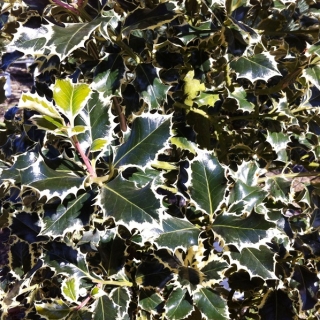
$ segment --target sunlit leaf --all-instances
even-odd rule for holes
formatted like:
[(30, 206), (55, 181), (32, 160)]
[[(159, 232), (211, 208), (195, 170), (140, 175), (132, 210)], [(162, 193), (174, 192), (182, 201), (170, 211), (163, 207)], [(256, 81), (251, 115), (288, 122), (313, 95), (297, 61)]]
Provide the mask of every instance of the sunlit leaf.
[(123, 224), (129, 227), (130, 229), (135, 228), (141, 230), (146, 227), (150, 227), (159, 228), (159, 216), (160, 202), (155, 196), (151, 189), (150, 184), (140, 189), (139, 189), (131, 182), (127, 181), (120, 176), (117, 177), (117, 178), (107, 184), (102, 188), (101, 193), (98, 198), (98, 202), (101, 206), (104, 212), (105, 216), (110, 216), (114, 217), (117, 224)]
[(43, 160), (39, 158), (33, 165), (26, 169), (21, 170), (21, 182), (23, 185), (31, 187), (39, 191), (41, 196), (45, 196), (49, 198), (57, 196), (63, 199), (70, 193), (76, 194), (81, 187), (82, 189), (85, 177), (80, 177), (76, 175), (72, 172), (59, 172), (54, 170), (47, 166)]
[(79, 297), (79, 286), (80, 284), (77, 278), (75, 277), (71, 277), (65, 279), (62, 284), (62, 293), (65, 299), (71, 302), (77, 302), (77, 301)]
[(278, 161), (287, 162), (288, 158), (286, 149), (287, 145), (290, 141), (290, 136), (281, 132), (272, 132), (268, 131), (268, 133), (266, 141), (269, 142), (273, 149), (277, 154), (277, 159)]
[(73, 230), (77, 230), (85, 225), (89, 222), (90, 212), (92, 209), (93, 198), (94, 194), (91, 192), (86, 192), (79, 196), (75, 199), (64, 204), (60, 204), (57, 209), (52, 212), (49, 210), (44, 213), (44, 217), (43, 221), (45, 225), (40, 234), (55, 236), (63, 235), (67, 232)]
[(62, 300), (61, 299), (57, 300), (57, 299), (52, 303), (36, 303), (35, 306), (37, 313), (43, 317), (48, 320), (57, 320), (64, 319), (68, 315), (71, 310), (69, 306)]
[(275, 263), (274, 258), (274, 254), (267, 246), (261, 246), (257, 248), (251, 248), (247, 247), (242, 249), (241, 253), (237, 252), (230, 252), (230, 256), (233, 258), (232, 262), (238, 265), (238, 269), (243, 268), (248, 271), (250, 275), (255, 276), (259, 276), (264, 279), (275, 279), (277, 278), (274, 273), (274, 265)]
[(148, 113), (139, 117), (134, 120), (132, 130), (128, 140), (117, 149), (114, 162), (115, 166), (121, 166), (133, 163), (137, 165), (144, 166), (155, 158), (156, 153), (160, 151), (164, 146), (165, 142), (169, 139), (170, 133), (171, 117), (153, 114), (152, 118)]
[(219, 207), (224, 198), (226, 188), (226, 184), (225, 171), (224, 169), (213, 154), (205, 152), (199, 152), (199, 156), (192, 162), (191, 167), (191, 183), (190, 194), (192, 199), (200, 209), (204, 210), (208, 214), (213, 214)]
[(86, 84), (73, 84), (70, 79), (63, 80), (57, 79), (55, 84), (53, 87), (53, 97), (56, 103), (56, 107), (68, 118), (71, 124), (71, 127), (73, 127), (74, 120), (77, 115), (84, 107), (90, 95), (90, 87)]
[(185, 299), (186, 291), (188, 290), (180, 288), (175, 289), (177, 290), (172, 291), (172, 292), (167, 300), (165, 306), (167, 318), (174, 320), (185, 319), (193, 311), (193, 307), (191, 303)]
[(95, 19), (88, 23), (65, 23), (64, 27), (57, 25), (50, 25), (46, 27), (51, 35), (48, 39), (46, 46), (50, 47), (52, 52), (54, 52), (59, 56), (61, 60), (63, 59), (76, 49), (84, 46), (85, 42), (89, 37), (92, 32), (98, 27), (101, 22), (101, 19)]
[(262, 53), (249, 57), (240, 57), (239, 59), (235, 60), (230, 63), (231, 68), (233, 68), (237, 74), (237, 78), (245, 78), (253, 82), (260, 79), (261, 80), (267, 81), (271, 78), (275, 76), (281, 76), (281, 74), (278, 70), (277, 65), (273, 56), (268, 53)]
[(191, 246), (197, 245), (200, 232), (200, 230), (187, 220), (175, 218), (176, 217), (166, 216), (162, 221), (162, 225), (163, 231), (160, 235), (156, 240), (156, 244), (160, 247), (164, 247), (168, 248), (173, 251), (177, 248), (181, 248), (185, 250)]
[(233, 92), (228, 92), (228, 97), (237, 101), (237, 104), (240, 110), (244, 111), (253, 112), (255, 107), (253, 103), (249, 102), (246, 98), (247, 95), (245, 91), (242, 87), (237, 87), (239, 88), (235, 88)]

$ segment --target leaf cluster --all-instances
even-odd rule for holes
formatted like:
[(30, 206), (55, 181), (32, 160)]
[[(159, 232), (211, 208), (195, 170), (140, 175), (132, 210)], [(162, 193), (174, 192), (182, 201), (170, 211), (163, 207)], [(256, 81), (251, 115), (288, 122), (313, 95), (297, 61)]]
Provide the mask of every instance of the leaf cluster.
[(9, 39), (14, 52), (2, 54), (2, 71), (23, 54), (33, 55), (35, 62), (30, 68), (36, 80), (31, 92), (22, 94), (19, 105), (7, 111), (0, 135), (0, 240), (0, 287), (1, 319), (303, 319), (313, 319), (319, 316), (319, 187), (319, 133), (320, 47), (318, 43), (320, 6), (315, 2), (303, 0), (295, 1), (200, 1), (192, 0), (176, 1), (33, 0), (1, 7), (2, 15), (9, 15), (2, 29), (2, 37)]

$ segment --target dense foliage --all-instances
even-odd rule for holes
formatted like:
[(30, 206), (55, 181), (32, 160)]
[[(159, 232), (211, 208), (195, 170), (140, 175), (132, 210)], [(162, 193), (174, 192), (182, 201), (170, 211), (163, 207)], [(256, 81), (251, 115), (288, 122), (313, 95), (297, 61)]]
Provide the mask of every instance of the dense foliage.
[(6, 4), (2, 9), (2, 37), (14, 51), (2, 55), (2, 71), (24, 54), (34, 56), (35, 62), (29, 69), (36, 76), (32, 92), (23, 93), (18, 106), (7, 111), (0, 135), (1, 152), (0, 223), (0, 289), (1, 319), (297, 319), (315, 319), (319, 317), (320, 196), (319, 169), (320, 42), (318, 45), (320, 4), (311, 0), (219, 0), (144, 1), (126, 0), (113, 1), (97, 0), (25, 0), (20, 4)]

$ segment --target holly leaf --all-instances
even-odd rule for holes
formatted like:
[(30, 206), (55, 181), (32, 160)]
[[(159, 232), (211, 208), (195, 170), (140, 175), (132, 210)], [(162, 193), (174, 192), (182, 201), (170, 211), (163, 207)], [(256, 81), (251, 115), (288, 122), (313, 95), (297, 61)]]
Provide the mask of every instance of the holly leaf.
[(135, 72), (136, 76), (133, 82), (134, 87), (151, 109), (161, 109), (163, 104), (166, 100), (166, 96), (168, 91), (170, 87), (162, 83), (159, 76), (156, 68), (150, 63), (140, 63), (136, 68)]
[(90, 218), (90, 214), (93, 210), (92, 206), (94, 193), (89, 191), (80, 195), (79, 195), (74, 199), (70, 201), (66, 201), (58, 206), (57, 209), (52, 212), (49, 210), (45, 210), (43, 220), (44, 226), (41, 232), (41, 234), (49, 236), (62, 236), (69, 232), (73, 230), (80, 230), (84, 226), (88, 224)]
[(125, 261), (125, 252), (126, 248), (125, 241), (121, 238), (112, 230), (108, 230), (105, 235), (101, 236), (98, 247), (98, 250), (100, 254), (101, 260), (101, 264), (104, 269), (107, 273), (109, 277), (117, 273), (121, 270), (124, 265)]
[(73, 171), (65, 171), (65, 172), (53, 170), (47, 166), (43, 159), (39, 158), (34, 164), (29, 167), (25, 169), (20, 170), (21, 174), (21, 183), (26, 186), (36, 189), (40, 193), (40, 197), (45, 196), (49, 199), (56, 196), (63, 200), (68, 194), (76, 194), (80, 188), (83, 188), (85, 177), (80, 177), (75, 175)]
[(145, 228), (150, 228), (151, 226), (155, 229), (160, 228), (159, 223), (159, 215), (160, 203), (152, 191), (150, 184), (140, 189), (137, 188), (134, 183), (126, 180), (120, 175), (101, 188), (101, 193), (98, 197), (97, 202), (101, 207), (105, 216), (110, 216), (114, 217), (116, 224), (123, 224), (130, 229), (136, 228), (141, 231)]
[(225, 214), (225, 213), (218, 215), (213, 223), (212, 228), (215, 233), (216, 233), (224, 240), (225, 244), (232, 244), (236, 246), (240, 252), (244, 248), (248, 246), (255, 246), (263, 239), (264, 242), (269, 240), (270, 241), (274, 234), (275, 224), (264, 219), (261, 218), (264, 217), (254, 212), (253, 212), (246, 218), (239, 217), (233, 214)]
[(56, 108), (69, 119), (71, 128), (75, 127), (74, 126), (74, 120), (75, 118), (85, 106), (89, 98), (91, 90), (88, 84), (82, 83), (75, 84), (71, 82), (71, 79), (57, 79), (53, 87), (53, 97), (56, 103)]
[(153, 29), (161, 26), (171, 21), (178, 15), (175, 11), (176, 6), (173, 3), (167, 2), (161, 3), (152, 9), (146, 8), (139, 8), (134, 11), (127, 16), (125, 22), (123, 26), (122, 33), (127, 36), (132, 30), (136, 30)]
[(205, 84), (200, 82), (200, 80), (196, 79), (194, 79), (194, 70), (190, 70), (186, 75), (183, 80), (184, 80), (184, 88), (183, 86), (185, 97), (184, 103), (188, 106), (192, 107), (193, 103), (193, 99), (195, 99), (198, 95), (198, 94), (206, 89)]
[(190, 247), (198, 244), (198, 238), (201, 231), (192, 223), (185, 219), (181, 219), (167, 215), (162, 220), (162, 227), (163, 231), (158, 238), (155, 239), (157, 246), (167, 248), (174, 251), (178, 248), (182, 248), (185, 251)]
[(171, 320), (176, 320), (185, 319), (190, 315), (193, 310), (194, 309), (192, 304), (187, 300), (185, 298), (186, 293), (187, 289), (178, 288), (173, 291), (172, 291), (167, 300), (165, 306), (166, 313), (166, 317)]
[(39, 235), (41, 227), (41, 220), (36, 212), (26, 213), (28, 212), (16, 212), (12, 217), (10, 223), (10, 228), (11, 232), (21, 239), (29, 243), (30, 244), (43, 241), (48, 238)]
[(316, 273), (314, 273), (301, 264), (301, 266), (296, 264), (294, 268), (294, 272), (292, 278), (294, 280), (298, 282), (298, 286), (297, 287), (299, 291), (300, 297), (302, 303), (301, 308), (303, 310), (309, 310), (313, 308), (318, 301), (317, 295), (319, 288), (319, 280)]
[(311, 82), (311, 84), (315, 86), (316, 87), (320, 90), (320, 79), (319, 81), (320, 73), (320, 67), (316, 65), (313, 65), (313, 66), (306, 68), (303, 71), (303, 75), (307, 80)]
[(103, 93), (103, 96), (106, 98), (114, 94), (119, 95), (119, 91), (121, 79), (124, 77), (125, 67), (121, 53), (113, 53), (107, 55), (99, 64), (96, 68), (95, 73), (96, 74), (93, 81), (91, 85), (93, 89)]
[(225, 169), (221, 165), (216, 157), (211, 153), (199, 150), (198, 151), (198, 157), (191, 163), (191, 180), (189, 190), (192, 202), (194, 202), (199, 209), (204, 210), (208, 214), (212, 215), (219, 207), (224, 199), (226, 190), (226, 186)]
[(45, 49), (45, 45), (48, 39), (50, 39), (52, 35), (50, 27), (43, 25), (38, 28), (32, 28), (24, 26), (20, 23), (20, 25), (11, 42), (10, 45), (13, 49), (21, 51), (26, 55), (43, 54)]
[(184, 137), (173, 137), (170, 139), (170, 143), (174, 145), (179, 149), (183, 150), (187, 150), (191, 153), (195, 155), (196, 155), (196, 145), (195, 143), (188, 140)]
[(110, 299), (108, 295), (104, 294), (102, 296), (98, 298), (98, 300), (94, 309), (94, 315), (93, 320), (103, 320), (116, 319), (119, 311), (119, 306), (118, 306)]
[(64, 319), (68, 315), (71, 310), (67, 304), (64, 301), (56, 299), (54, 302), (50, 303), (35, 303), (35, 307), (38, 314), (45, 319), (49, 320)]
[(253, 82), (257, 80), (262, 80), (267, 81), (271, 78), (275, 76), (281, 76), (281, 73), (278, 71), (276, 61), (275, 63), (275, 58), (268, 53), (261, 53), (248, 57), (241, 57), (238, 59), (231, 62), (230, 65), (235, 71), (238, 78), (245, 78)]
[(57, 25), (51, 25), (45, 27), (48, 29), (47, 33), (49, 33), (50, 37), (46, 36), (48, 40), (46, 46), (50, 48), (51, 52), (57, 54), (61, 60), (70, 55), (70, 53), (77, 49), (77, 48), (84, 47), (85, 43), (89, 38), (91, 34), (101, 23), (101, 19), (95, 19), (88, 23), (65, 23), (64, 27)]
[(274, 151), (276, 152), (278, 161), (287, 162), (288, 162), (288, 157), (286, 149), (287, 148), (287, 144), (291, 141), (290, 136), (290, 135), (280, 132), (270, 132), (268, 129), (268, 133), (266, 141), (269, 142)]
[(61, 292), (64, 298), (68, 301), (72, 303), (77, 301), (79, 297), (79, 293), (80, 283), (79, 279), (75, 277), (71, 277), (64, 279), (62, 282), (61, 288)]
[(147, 289), (141, 288), (139, 291), (139, 305), (142, 309), (155, 314), (157, 313), (157, 309), (161, 304), (163, 300), (163, 299), (158, 293), (151, 289)]
[(291, 320), (294, 318), (293, 305), (293, 301), (289, 298), (287, 293), (280, 289), (277, 290), (270, 290), (268, 293), (266, 299), (265, 297), (259, 310), (259, 314), (263, 319), (270, 320)]
[(64, 121), (59, 113), (52, 103), (47, 100), (43, 97), (38, 96), (37, 94), (27, 93), (23, 93), (21, 97), (18, 105), (19, 109), (26, 109), (35, 111), (39, 113), (40, 115), (47, 116), (49, 122), (49, 119), (55, 120), (56, 122), (60, 123), (61, 126), (64, 125)]
[[(250, 186), (244, 183), (240, 180), (239, 180), (235, 183), (234, 187), (231, 191), (229, 202), (231, 204), (239, 203), (240, 201), (244, 202), (244, 206), (243, 210), (248, 212), (249, 213), (266, 198), (268, 192), (261, 190), (261, 188), (257, 186)], [(234, 212), (232, 208), (231, 210), (231, 207), (229, 212)]]
[(139, 286), (148, 287), (161, 288), (165, 287), (166, 283), (173, 278), (172, 271), (167, 268), (161, 263), (154, 259), (155, 260), (142, 262), (138, 267), (136, 274), (136, 282)]
[(202, 281), (202, 285), (207, 287), (210, 285), (214, 284), (219, 283), (222, 281), (223, 273), (229, 267), (228, 263), (222, 260), (216, 258), (213, 254), (209, 259), (209, 261), (206, 261), (205, 265), (200, 270), (204, 277), (204, 280)]
[(243, 87), (236, 87), (233, 92), (230, 92), (228, 89), (228, 98), (230, 98), (236, 100), (239, 110), (250, 112), (254, 111), (255, 107), (253, 103), (249, 102), (246, 98), (247, 95), (246, 92)]
[(205, 319), (226, 320), (230, 319), (229, 316), (228, 309), (226, 301), (221, 298), (218, 294), (211, 290), (206, 288), (202, 288), (195, 292), (193, 296), (193, 300), (195, 304)]
[(156, 114), (145, 114), (140, 116), (134, 120), (131, 133), (127, 141), (117, 149), (114, 161), (114, 166), (122, 166), (132, 164), (139, 166), (146, 166), (150, 161), (154, 160), (156, 154), (164, 147), (165, 143), (170, 137), (171, 116), (167, 116)]
[(118, 311), (118, 318), (124, 319), (125, 316), (128, 315), (128, 310), (131, 298), (131, 296), (128, 288), (126, 287), (120, 287), (113, 289), (110, 294), (110, 297), (119, 308)]
[(22, 277), (24, 275), (29, 271), (31, 270), (31, 265), (32, 263), (30, 250), (30, 246), (28, 243), (21, 241), (16, 241), (16, 242), (10, 245), (9, 258), (9, 263), (10, 267), (17, 275)]
[(54, 269), (57, 274), (63, 274), (69, 277), (76, 277), (79, 279), (85, 277), (90, 277), (87, 264), (85, 259), (85, 255), (76, 250), (69, 246), (64, 243), (51, 241), (45, 247), (46, 251), (43, 259), (46, 264), (50, 267)]
[(247, 247), (242, 249), (241, 252), (229, 252), (232, 259), (230, 263), (235, 263), (238, 267), (238, 269), (246, 269), (251, 276), (258, 276), (265, 280), (268, 279), (277, 279), (277, 278), (274, 272), (274, 267), (275, 263), (274, 258), (274, 254), (268, 247), (264, 246), (260, 246), (259, 248), (253, 248)]
[(271, 176), (266, 180), (265, 187), (265, 188), (272, 198), (276, 201), (280, 201), (284, 203), (288, 203), (288, 197), (290, 190), (291, 185), (291, 181), (287, 179), (277, 176), (273, 177)]
[(91, 152), (103, 151), (107, 145), (109, 143), (113, 140), (112, 135), (115, 124), (112, 121), (114, 117), (111, 112), (110, 101), (105, 99), (101, 99), (98, 92), (93, 92), (90, 97), (88, 102), (80, 112), (75, 121), (75, 125), (81, 125), (86, 127), (88, 129), (83, 133), (78, 135), (78, 139), (80, 142), (83, 149), (86, 150), (89, 148)]

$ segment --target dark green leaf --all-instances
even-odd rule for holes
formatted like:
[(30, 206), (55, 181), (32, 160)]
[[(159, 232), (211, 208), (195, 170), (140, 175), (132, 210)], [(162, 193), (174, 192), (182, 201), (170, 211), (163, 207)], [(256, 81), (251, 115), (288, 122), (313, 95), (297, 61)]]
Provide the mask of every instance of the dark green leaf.
[(185, 319), (190, 315), (193, 310), (193, 307), (191, 303), (185, 299), (185, 297), (187, 289), (176, 288), (172, 293), (171, 293), (166, 302), (165, 307), (167, 317), (171, 320), (174, 320)]
[(274, 57), (267, 53), (260, 53), (262, 54), (257, 54), (251, 57), (242, 57), (230, 63), (231, 68), (233, 68), (237, 74), (238, 78), (245, 78), (253, 82), (260, 79), (266, 81), (275, 76), (281, 76), (281, 74), (278, 70)]
[(9, 257), (9, 264), (11, 268), (17, 275), (21, 276), (25, 275), (29, 270), (30, 272), (32, 262), (31, 259), (31, 255), (30, 248), (29, 244), (26, 243), (21, 241), (16, 242), (10, 246)]
[(80, 278), (89, 276), (87, 264), (85, 260), (85, 256), (77, 250), (73, 249), (72, 247), (68, 246), (64, 243), (56, 242), (50, 242), (46, 247), (46, 253), (44, 259), (45, 263), (49, 266), (55, 269), (56, 272), (66, 274), (71, 277), (74, 276)]
[(164, 247), (168, 248), (173, 251), (177, 249), (177, 248), (181, 248), (185, 250), (190, 247), (198, 244), (198, 238), (201, 231), (189, 221), (185, 219), (181, 219), (170, 216), (166, 216), (162, 221), (162, 225), (163, 231), (160, 235), (155, 241), (159, 247)]
[(255, 246), (259, 241), (263, 239), (264, 241), (271, 240), (274, 231), (275, 225), (271, 222), (264, 219), (263, 216), (253, 212), (250, 216), (246, 218), (242, 218), (232, 214), (222, 214), (218, 215), (214, 222), (212, 227), (213, 231), (217, 233), (224, 240), (226, 244), (233, 244), (240, 250), (248, 246)]
[(94, 316), (93, 320), (105, 320), (116, 319), (117, 317), (119, 307), (106, 295), (102, 295), (104, 296), (99, 297), (94, 310)]
[(199, 154), (195, 161), (191, 165), (191, 181), (190, 194), (192, 199), (200, 209), (204, 210), (208, 214), (212, 215), (220, 206), (224, 198), (226, 190), (226, 184), (225, 171), (224, 169), (213, 154), (205, 152), (200, 152), (199, 149)]
[(164, 116), (156, 114), (145, 114), (135, 119), (129, 139), (122, 145), (117, 150), (114, 162), (114, 166), (121, 166), (129, 164), (133, 164), (143, 166), (147, 165), (150, 161), (154, 160), (155, 156), (164, 146), (165, 142), (169, 139), (170, 135), (171, 116)]
[(66, 57), (72, 52), (78, 48), (84, 47), (85, 42), (93, 31), (98, 27), (101, 21), (100, 19), (95, 19), (88, 23), (66, 23), (64, 27), (57, 25), (51, 25), (46, 27), (49, 31), (50, 35), (47, 39), (49, 39), (46, 44), (46, 46), (50, 47), (52, 52), (55, 52), (60, 58), (62, 60)]
[(156, 288), (163, 288), (169, 280), (173, 278), (172, 272), (162, 264), (156, 260), (152, 260), (154, 261), (149, 261), (143, 262), (138, 266), (136, 276), (136, 281), (138, 285), (146, 287), (150, 286)]
[(202, 288), (195, 292), (193, 298), (194, 302), (200, 311), (204, 318), (210, 320), (210, 319), (221, 320), (229, 320), (228, 308), (226, 302), (216, 293), (210, 290), (211, 289)]
[(41, 227), (40, 226), (41, 221), (39, 217), (36, 212), (29, 213), (25, 212), (18, 212), (13, 216), (10, 224), (10, 228), (13, 234), (17, 235), (21, 239), (31, 244), (34, 243), (46, 240), (47, 238), (39, 235)]
[(148, 29), (153, 29), (173, 20), (177, 15), (175, 12), (175, 8), (176, 8), (174, 4), (169, 2), (164, 2), (166, 3), (161, 3), (151, 10), (149, 8), (141, 9), (137, 9), (133, 12), (127, 16), (122, 31), (127, 36), (132, 30), (141, 29), (139, 30)]
[(55, 171), (48, 167), (40, 157), (33, 165), (24, 170), (21, 170), (21, 184), (34, 188), (39, 191), (40, 195), (49, 198), (57, 196), (63, 199), (70, 193), (76, 194), (81, 187), (82, 189), (85, 177), (81, 177), (77, 176), (71, 171), (68, 173)]
[(152, 109), (160, 109), (167, 98), (167, 93), (169, 89), (169, 86), (163, 84), (158, 75), (158, 71), (152, 64), (148, 63), (140, 63), (136, 68), (136, 76), (133, 82), (135, 88), (140, 95), (148, 105)]
[(119, 308), (119, 312), (118, 317), (123, 318), (128, 315), (128, 310), (130, 302), (131, 296), (129, 291), (128, 288), (124, 287), (119, 287), (114, 289), (113, 289), (110, 295), (110, 297)]
[(98, 201), (104, 212), (105, 216), (110, 216), (114, 217), (117, 224), (125, 224), (129, 229), (136, 228), (139, 230), (152, 226), (156, 229), (159, 222), (159, 215), (160, 203), (152, 191), (150, 185), (148, 185), (140, 189), (136, 188), (134, 184), (124, 179), (120, 176), (110, 182), (103, 187), (99, 196)]
[(139, 297), (139, 305), (142, 309), (147, 311), (156, 313), (159, 307), (163, 300), (161, 296), (157, 293), (154, 290), (141, 288), (139, 292), (140, 296)]
[(263, 302), (263, 305), (260, 307), (259, 314), (263, 320), (292, 320), (294, 317), (293, 308), (293, 304), (292, 300), (288, 297), (287, 293), (282, 290), (278, 289), (279, 290), (270, 290), (266, 298)]
[(93, 201), (92, 201), (94, 194), (93, 192), (87, 192), (83, 194), (76, 197), (75, 199), (59, 205), (56, 211), (52, 212), (48, 211), (45, 211), (43, 221), (45, 225), (41, 232), (41, 234), (53, 236), (61, 236), (68, 232), (72, 230), (79, 230), (89, 222), (90, 214), (92, 212), (93, 206), (92, 208)]
[(121, 54), (117, 53), (108, 54), (106, 58), (100, 62), (96, 69), (96, 75), (92, 84), (92, 88), (102, 93), (105, 98), (113, 94), (119, 94), (120, 83), (123, 77), (124, 77), (125, 67)]
[(313, 308), (318, 301), (317, 295), (319, 288), (319, 280), (316, 273), (314, 273), (304, 266), (295, 265), (293, 274), (292, 279), (299, 283), (298, 288), (302, 304), (301, 307), (302, 310), (309, 310)]
[(113, 275), (120, 271), (124, 265), (125, 261), (125, 252), (126, 246), (124, 240), (117, 236), (114, 231), (108, 230), (101, 238), (98, 246), (98, 250), (100, 254), (101, 260), (101, 264), (109, 276)]
[(232, 263), (236, 263), (238, 265), (238, 269), (243, 268), (248, 271), (250, 275), (255, 276), (259, 276), (264, 279), (277, 279), (274, 273), (274, 265), (275, 263), (274, 258), (274, 254), (268, 247), (264, 246), (260, 246), (259, 248), (242, 248), (241, 253), (235, 252), (230, 252), (230, 255), (233, 259)]

